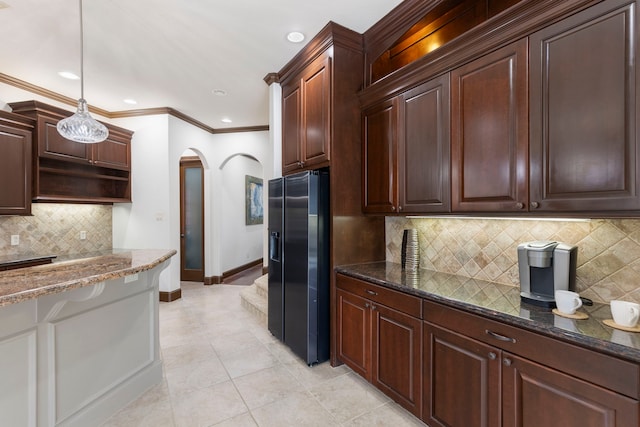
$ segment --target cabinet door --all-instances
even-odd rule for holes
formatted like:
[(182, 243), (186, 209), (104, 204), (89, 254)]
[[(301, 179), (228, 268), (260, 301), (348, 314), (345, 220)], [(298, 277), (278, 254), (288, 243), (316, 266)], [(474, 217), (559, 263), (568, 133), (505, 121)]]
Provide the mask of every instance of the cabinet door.
[(364, 131), (363, 176), (363, 211), (369, 213), (396, 213), (397, 205), (396, 160), (398, 110), (397, 98), (379, 104), (364, 111), (363, 120)]
[(283, 94), (282, 115), (283, 119), (282, 166), (283, 173), (287, 173), (293, 171), (301, 169), (302, 165), (301, 138), (302, 114), (301, 110), (302, 106), (302, 95), (300, 85), (300, 81), (296, 79), (295, 81), (283, 86)]
[[(425, 322), (424, 327), (424, 395), (423, 421), (431, 427), (489, 427), (500, 426), (500, 350), (477, 341)], [(545, 424), (550, 426), (560, 424)]]
[(523, 39), (480, 58), (451, 72), (452, 96), (452, 211), (519, 211), (526, 208), (528, 189), (528, 155), (527, 40)]
[(303, 99), (302, 118), (302, 145), (303, 165), (305, 168), (328, 162), (330, 158), (330, 107), (331, 85), (330, 56), (321, 56), (312, 63), (305, 71), (301, 81)]
[(358, 374), (369, 380), (370, 376), (371, 334), (371, 316), (370, 303), (366, 300), (349, 292), (338, 289), (336, 290), (337, 310), (337, 355), (338, 359), (350, 367)]
[(531, 50), (531, 178), (530, 199), (533, 207), (547, 211), (604, 211), (640, 209), (640, 183), (636, 104), (639, 96), (636, 87), (639, 76), (635, 62), (637, 55), (636, 2), (613, 0), (601, 3), (530, 36)]
[(117, 138), (110, 135), (106, 140), (100, 143), (93, 144), (92, 149), (92, 162), (97, 166), (115, 169), (126, 170), (130, 170), (130, 156), (130, 141)]
[(401, 124), (398, 148), (398, 160), (399, 210), (406, 212), (448, 212), (450, 208), (450, 183), (449, 178), (450, 150), (449, 75), (447, 74), (423, 84), (401, 95)]
[(530, 361), (505, 353), (503, 363), (503, 427), (528, 427), (551, 426), (576, 427), (609, 427), (638, 426), (640, 405), (637, 401)]
[(89, 163), (91, 158), (92, 144), (85, 144), (67, 140), (58, 133), (56, 126), (59, 119), (45, 116), (38, 117), (38, 148), (40, 157), (55, 159), (80, 163)]
[(9, 125), (0, 124), (0, 184), (0, 215), (31, 215), (31, 198), (32, 186), (31, 175), (32, 132), (24, 129), (19, 129)]
[(372, 304), (372, 383), (397, 402), (420, 418), (422, 407), (422, 324), (421, 320), (384, 306)]

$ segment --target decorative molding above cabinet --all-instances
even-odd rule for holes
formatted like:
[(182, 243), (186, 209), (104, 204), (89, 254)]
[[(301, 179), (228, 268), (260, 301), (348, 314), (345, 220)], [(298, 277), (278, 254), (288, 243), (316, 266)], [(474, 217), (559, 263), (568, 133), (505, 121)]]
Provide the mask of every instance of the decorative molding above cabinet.
[(95, 144), (82, 144), (65, 139), (57, 132), (56, 125), (59, 120), (72, 114), (71, 112), (36, 101), (24, 101), (10, 104), (14, 112), (37, 120), (34, 135), (33, 187), (33, 201), (108, 204), (118, 202), (131, 202), (130, 172), (131, 168), (131, 149), (130, 145), (133, 132), (116, 126), (105, 124), (109, 130), (109, 136), (106, 141)]

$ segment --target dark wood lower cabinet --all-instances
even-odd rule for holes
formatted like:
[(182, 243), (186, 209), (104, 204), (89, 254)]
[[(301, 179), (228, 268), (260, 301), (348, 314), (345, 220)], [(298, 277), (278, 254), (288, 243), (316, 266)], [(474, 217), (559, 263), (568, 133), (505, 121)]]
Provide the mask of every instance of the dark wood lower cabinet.
[(638, 401), (590, 383), (578, 379), (525, 359), (505, 353), (502, 360), (503, 393), (503, 427), (528, 427), (551, 426), (574, 427), (625, 427), (638, 426), (640, 405)]
[[(373, 300), (339, 288), (336, 290), (337, 306), (337, 347), (336, 352), (339, 360), (347, 365), (417, 417), (421, 417), (422, 405), (422, 320), (393, 308), (382, 305)], [(363, 293), (370, 292), (373, 298), (380, 296), (376, 291), (377, 287), (352, 279), (343, 279), (349, 281), (350, 286), (362, 284), (362, 289), (357, 289)], [(342, 276), (338, 276), (337, 282), (340, 286)], [(389, 301), (393, 304), (398, 301)]]
[(424, 397), (423, 419), (430, 427), (487, 427), (500, 425), (500, 370), (499, 351), (493, 347), (425, 322), (424, 327)]
[(384, 306), (372, 304), (372, 346), (373, 350), (372, 359), (372, 384), (381, 390), (415, 415), (420, 417), (422, 404), (421, 362), (422, 358), (422, 324), (421, 320)]
[[(551, 426), (574, 427), (634, 427), (639, 425), (640, 402), (624, 395), (522, 357), (517, 356), (459, 333), (425, 322), (424, 327), (424, 397), (423, 420), (431, 427), (530, 427)], [(603, 369), (599, 365), (591, 369)]]

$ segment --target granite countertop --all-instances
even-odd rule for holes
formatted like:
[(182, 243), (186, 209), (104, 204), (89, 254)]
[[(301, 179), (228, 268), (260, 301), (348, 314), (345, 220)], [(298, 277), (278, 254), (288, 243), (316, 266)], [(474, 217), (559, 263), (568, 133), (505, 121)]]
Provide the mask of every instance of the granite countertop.
[(53, 263), (5, 271), (0, 272), (0, 307), (17, 303), (49, 294), (58, 293), (92, 285), (107, 280), (114, 279), (151, 269), (173, 256), (177, 252), (173, 250), (148, 249), (142, 250), (121, 250), (113, 250), (59, 257)]
[(623, 331), (604, 325), (602, 320), (611, 319), (609, 304), (595, 303), (591, 306), (583, 306), (578, 310), (589, 315), (587, 320), (575, 320), (555, 315), (549, 309), (520, 302), (520, 291), (518, 287), (511, 286), (444, 273), (421, 269), (416, 272), (405, 272), (398, 263), (387, 262), (371, 263), (336, 267), (337, 272), (424, 298), (508, 324), (597, 350), (640, 363), (640, 333)]

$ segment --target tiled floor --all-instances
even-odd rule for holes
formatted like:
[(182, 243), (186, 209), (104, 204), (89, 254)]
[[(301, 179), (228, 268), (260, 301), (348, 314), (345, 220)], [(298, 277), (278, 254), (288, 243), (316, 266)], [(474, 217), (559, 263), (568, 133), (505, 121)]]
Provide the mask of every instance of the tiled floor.
[(240, 276), (234, 284), (207, 286), (186, 282), (182, 286), (182, 299), (169, 303), (160, 303), (160, 341), (164, 367), (164, 381), (107, 421), (105, 427), (125, 427), (271, 426), (425, 426), (345, 366), (333, 368), (327, 363), (310, 368), (290, 352), (288, 348), (273, 338), (266, 328), (241, 306), (239, 294), (243, 284), (250, 284), (254, 277)]

